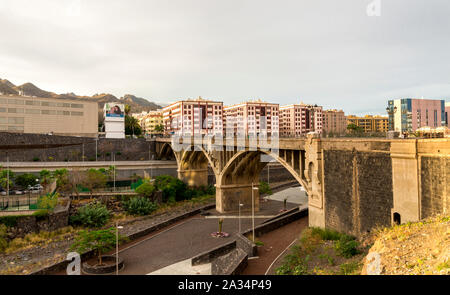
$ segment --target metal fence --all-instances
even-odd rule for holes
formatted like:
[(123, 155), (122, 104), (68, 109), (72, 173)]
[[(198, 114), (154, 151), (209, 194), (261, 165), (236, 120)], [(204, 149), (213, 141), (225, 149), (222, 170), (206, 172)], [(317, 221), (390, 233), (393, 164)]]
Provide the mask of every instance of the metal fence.
[(38, 196), (26, 195), (18, 195), (14, 196), (10, 196), (8, 197), (1, 196), (0, 199), (0, 211), (17, 211), (32, 210), (36, 210), (37, 208)]

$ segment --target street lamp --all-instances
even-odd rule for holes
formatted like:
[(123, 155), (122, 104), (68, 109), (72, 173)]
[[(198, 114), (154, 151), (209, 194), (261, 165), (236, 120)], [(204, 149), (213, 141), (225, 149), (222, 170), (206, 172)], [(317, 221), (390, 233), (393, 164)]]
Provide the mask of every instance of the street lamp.
[[(391, 115), (395, 114), (397, 110), (397, 106), (393, 106), (395, 107), (391, 110), (392, 109), (388, 106), (386, 109), (386, 110), (389, 115), (390, 118), (391, 116)], [(395, 131), (395, 119), (396, 118), (392, 117), (392, 130)]]
[(255, 212), (254, 203), (254, 191), (259, 189), (257, 188), (259, 187), (254, 187), (254, 183), (252, 181), (252, 228), (253, 238), (253, 242), (255, 242), (255, 217), (254, 210)]
[(239, 199), (239, 219), (238, 217), (239, 221), (239, 233), (241, 233), (241, 207), (242, 207), (245, 205), (241, 203)]
[(118, 241), (119, 241), (118, 237), (119, 237), (118, 231), (119, 229), (123, 229), (123, 226), (119, 226), (117, 220), (116, 225), (116, 275), (118, 275), (119, 269), (119, 245)]

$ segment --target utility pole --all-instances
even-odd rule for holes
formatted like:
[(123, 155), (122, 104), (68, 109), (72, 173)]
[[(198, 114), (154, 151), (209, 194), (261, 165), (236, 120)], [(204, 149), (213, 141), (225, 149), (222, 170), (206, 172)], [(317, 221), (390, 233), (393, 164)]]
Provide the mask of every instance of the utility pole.
[(98, 153), (98, 136), (95, 140), (96, 144), (96, 149), (95, 153), (96, 163), (98, 161), (97, 157)]
[(6, 152), (7, 160), (7, 197), (9, 197), (9, 157), (8, 152)]

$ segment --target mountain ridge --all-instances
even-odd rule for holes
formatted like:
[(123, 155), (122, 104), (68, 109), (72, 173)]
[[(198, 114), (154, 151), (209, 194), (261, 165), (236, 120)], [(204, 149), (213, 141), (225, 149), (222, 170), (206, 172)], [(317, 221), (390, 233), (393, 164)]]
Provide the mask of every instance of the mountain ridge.
[(6, 79), (0, 79), (0, 94), (9, 95), (19, 95), (20, 92), (27, 96), (35, 97), (63, 99), (82, 100), (96, 101), (99, 106), (99, 111), (103, 109), (104, 104), (108, 102), (116, 102), (130, 105), (132, 112), (137, 113), (144, 111), (149, 111), (162, 108), (161, 106), (154, 102), (147, 100), (147, 99), (130, 94), (126, 94), (122, 97), (118, 98), (112, 94), (108, 93), (97, 93), (91, 96), (80, 96), (72, 92), (60, 94), (43, 90), (30, 82), (25, 83), (17, 86), (8, 80)]

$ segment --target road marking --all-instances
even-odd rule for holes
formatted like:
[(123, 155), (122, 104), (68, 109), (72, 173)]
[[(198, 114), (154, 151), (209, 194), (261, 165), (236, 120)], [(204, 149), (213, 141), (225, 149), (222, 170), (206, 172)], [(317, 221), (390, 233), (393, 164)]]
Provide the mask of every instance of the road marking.
[(283, 252), (279, 254), (276, 258), (271, 264), (267, 270), (265, 274), (266, 275), (268, 275), (269, 270), (270, 270), (276, 261), (291, 247), (297, 240), (296, 238)]
[[(207, 219), (216, 219), (220, 218), (229, 219), (233, 219), (246, 218), (250, 219), (253, 217), (251, 216), (245, 216), (243, 215), (239, 217), (239, 216), (214, 216), (209, 215), (211, 216), (204, 216), (206, 220)], [(255, 219), (258, 218), (272, 218), (278, 216), (276, 215), (259, 215), (254, 217)]]

